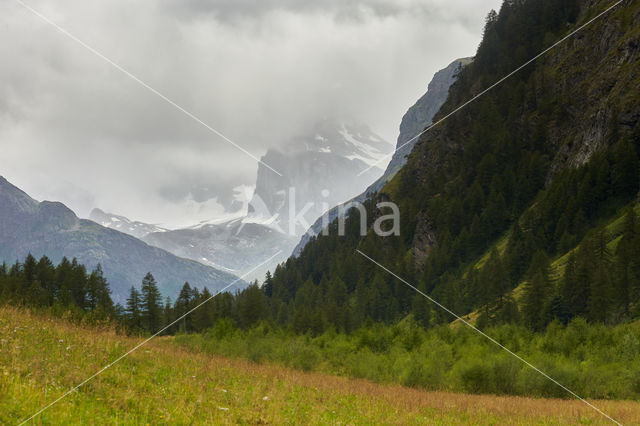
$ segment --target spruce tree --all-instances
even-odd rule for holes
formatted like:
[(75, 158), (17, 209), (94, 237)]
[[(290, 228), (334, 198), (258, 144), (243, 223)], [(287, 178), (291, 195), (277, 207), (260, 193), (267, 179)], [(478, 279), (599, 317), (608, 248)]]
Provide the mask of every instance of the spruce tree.
[(237, 298), (238, 314), (240, 325), (246, 328), (250, 327), (260, 320), (265, 318), (268, 311), (266, 297), (255, 282), (252, 284), (239, 294)]
[(142, 329), (141, 314), (141, 295), (139, 291), (133, 286), (132, 286), (130, 290), (130, 295), (126, 302), (125, 312), (126, 320), (127, 325), (130, 331), (139, 331)]
[[(188, 282), (185, 282), (174, 305), (175, 314), (176, 318), (180, 318), (187, 312), (191, 309), (193, 302), (194, 294), (192, 289)], [(177, 325), (179, 331), (186, 333), (192, 331), (192, 319), (188, 316), (182, 319)]]
[(109, 285), (104, 275), (101, 265), (99, 263), (95, 270), (90, 275), (87, 281), (87, 305), (90, 310), (98, 310), (108, 315), (113, 313), (113, 302), (111, 299)]
[(141, 289), (141, 316), (143, 328), (152, 333), (156, 332), (162, 324), (163, 315), (162, 298), (153, 275), (149, 272), (143, 279)]
[(271, 274), (270, 271), (267, 271), (266, 274), (262, 289), (264, 293), (267, 297), (271, 298), (273, 294), (273, 279)]
[(525, 324), (534, 330), (539, 331), (545, 327), (549, 319), (545, 314), (548, 302), (553, 296), (549, 270), (549, 260), (544, 252), (540, 251), (534, 255), (531, 265), (527, 274), (528, 279), (524, 287), (522, 298), (522, 316)]

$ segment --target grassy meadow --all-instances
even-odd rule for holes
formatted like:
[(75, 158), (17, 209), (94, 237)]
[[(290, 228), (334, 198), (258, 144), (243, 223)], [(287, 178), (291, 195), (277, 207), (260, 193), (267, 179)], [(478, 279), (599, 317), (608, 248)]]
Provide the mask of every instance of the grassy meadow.
[[(460, 394), (444, 392), (430, 392), (394, 385), (382, 385), (359, 379), (351, 379), (312, 372), (304, 372), (273, 365), (220, 357), (178, 345), (170, 338), (159, 338), (144, 346), (34, 419), (35, 424), (365, 424), (608, 424), (605, 419), (579, 401), (570, 400)], [(17, 424), (134, 346), (141, 339), (118, 335), (111, 328), (81, 327), (68, 322), (3, 306), (0, 310), (0, 424)], [(625, 401), (594, 401), (596, 405), (625, 424), (640, 424), (640, 403)]]

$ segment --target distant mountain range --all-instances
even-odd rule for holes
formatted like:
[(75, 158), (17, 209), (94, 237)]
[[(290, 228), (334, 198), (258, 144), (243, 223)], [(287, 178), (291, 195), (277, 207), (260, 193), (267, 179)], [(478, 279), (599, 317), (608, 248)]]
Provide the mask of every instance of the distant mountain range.
[(249, 279), (263, 279), (267, 270), (273, 270), (277, 264), (288, 257), (299, 238), (278, 231), (270, 226), (258, 223), (251, 223), (246, 217), (219, 224), (209, 224), (194, 228), (189, 228), (149, 234), (142, 239), (150, 245), (162, 248), (179, 256), (191, 259), (228, 272), (240, 275), (273, 256), (277, 251), (281, 250), (281, 254), (246, 277)]
[(105, 227), (111, 228), (138, 238), (142, 238), (150, 233), (161, 232), (166, 232), (167, 229), (151, 224), (130, 220), (123, 216), (107, 213), (97, 208), (95, 208), (91, 211), (89, 219)]
[[(461, 68), (471, 62), (473, 58), (462, 58), (454, 61), (446, 67), (435, 74), (428, 86), (427, 92), (404, 114), (400, 126), (400, 132), (397, 140), (396, 149), (383, 175), (375, 180), (365, 173), (369, 182), (373, 182), (355, 196), (354, 201), (363, 202), (371, 194), (377, 193), (388, 181), (392, 179), (407, 161), (407, 158), (419, 138), (415, 137), (431, 124), (432, 119), (446, 100), (451, 86), (455, 82), (457, 74)], [(302, 236), (300, 241), (296, 246), (293, 253), (294, 257), (299, 255), (311, 238), (318, 235), (323, 229), (323, 221), (319, 218)], [(351, 197), (332, 204), (327, 223), (332, 222), (338, 215), (340, 206), (345, 201), (350, 201)]]
[[(327, 119), (319, 122), (305, 134), (293, 138), (280, 150), (271, 149), (262, 158), (262, 162), (268, 164), (283, 173), (280, 177), (260, 164), (257, 175), (256, 188), (245, 216), (219, 223), (203, 223), (183, 229), (167, 230), (156, 226), (130, 220), (125, 217), (95, 209), (90, 217), (104, 226), (119, 230), (141, 239), (151, 245), (161, 248), (179, 256), (191, 259), (218, 269), (240, 275), (269, 258), (279, 250), (281, 254), (249, 275), (248, 279), (263, 279), (267, 270), (274, 270), (277, 265), (288, 257), (308, 226), (330, 207), (349, 199), (361, 192), (373, 181), (382, 174), (382, 169), (375, 166), (361, 176), (357, 175), (393, 150), (393, 146), (371, 131), (369, 127), (362, 124)], [(302, 220), (290, 228), (290, 211), (297, 213), (303, 211)]]
[[(149, 245), (134, 237), (100, 225), (90, 220), (80, 219), (62, 203), (48, 201), (38, 202), (0, 176), (0, 261), (11, 263), (23, 259), (30, 253), (37, 257), (46, 255), (56, 264), (64, 257), (75, 258), (90, 269), (100, 263), (110, 284), (114, 301), (122, 303), (126, 300), (130, 287), (139, 284), (146, 273), (150, 272), (155, 276), (163, 296), (177, 297), (180, 288), (186, 281), (198, 288), (208, 287), (212, 292), (231, 284), (238, 277), (194, 261), (180, 258), (166, 251)], [(236, 285), (241, 288), (247, 284), (240, 280)]]

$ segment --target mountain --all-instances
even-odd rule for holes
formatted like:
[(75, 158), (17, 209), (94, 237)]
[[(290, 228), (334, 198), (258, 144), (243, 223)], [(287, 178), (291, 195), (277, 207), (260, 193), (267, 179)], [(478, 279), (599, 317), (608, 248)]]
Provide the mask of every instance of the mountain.
[[(359, 195), (352, 201), (363, 202), (371, 194), (378, 192), (399, 170), (407, 162), (407, 157), (412, 150), (417, 140), (416, 136), (432, 123), (432, 119), (446, 100), (450, 87), (455, 81), (457, 75), (463, 67), (471, 63), (472, 58), (462, 58), (454, 61), (446, 67), (435, 74), (430, 82), (426, 93), (406, 112), (401, 121), (399, 135), (397, 139), (396, 148), (384, 174)], [(321, 217), (304, 233), (292, 254), (297, 257), (310, 239), (322, 231), (324, 224)], [(331, 203), (332, 207), (328, 214), (328, 223), (336, 219), (339, 213), (339, 207)]]
[[(152, 246), (160, 248), (180, 257), (193, 260), (197, 262), (232, 274), (241, 275), (250, 271), (248, 279), (263, 279), (267, 270), (271, 270), (290, 253), (298, 239), (278, 231), (264, 223), (257, 222), (245, 216), (230, 220), (203, 222), (187, 228), (171, 230), (142, 222), (131, 220), (124, 216), (104, 212), (99, 209), (93, 209), (90, 218), (101, 225), (134, 236)], [(264, 262), (280, 250), (283, 254), (254, 270), (255, 266)]]
[[(173, 230), (162, 230), (141, 236), (144, 241), (179, 256), (195, 260), (213, 267), (237, 274), (242, 274), (269, 258), (279, 250), (281, 254), (249, 275), (249, 279), (263, 279), (267, 270), (273, 271), (277, 265), (288, 257), (299, 239), (299, 235), (330, 206), (346, 200), (361, 192), (367, 185), (382, 173), (381, 169), (375, 167), (361, 176), (357, 175), (392, 150), (392, 146), (374, 133), (366, 125), (326, 119), (311, 127), (305, 134), (292, 138), (282, 150), (270, 150), (262, 157), (262, 161), (280, 171), (284, 176), (278, 176), (260, 164), (257, 175), (256, 188), (248, 207), (246, 216), (219, 223), (202, 223), (188, 228)], [(120, 216), (107, 215), (103, 223), (107, 226), (128, 228), (132, 222)], [(290, 227), (290, 209), (296, 214), (303, 212), (302, 219)], [(147, 230), (150, 226), (142, 224), (135, 227), (136, 231)]]
[[(199, 288), (206, 286), (213, 292), (238, 279), (233, 275), (193, 261), (180, 258), (161, 249), (150, 246), (134, 237), (102, 226), (92, 221), (80, 219), (62, 203), (46, 201), (38, 202), (0, 176), (0, 260), (11, 263), (24, 258), (30, 253), (37, 257), (46, 255), (56, 264), (64, 257), (73, 258), (90, 268), (100, 263), (110, 284), (114, 301), (123, 303), (128, 295), (130, 286), (139, 284), (147, 272), (153, 272), (163, 296), (177, 297), (182, 284), (186, 281)], [(241, 288), (245, 283), (239, 282)]]
[(136, 221), (132, 221), (125, 217), (109, 213), (106, 213), (100, 209), (94, 208), (90, 214), (89, 219), (105, 227), (117, 230), (124, 233), (131, 235), (137, 238), (141, 238), (151, 233), (158, 232), (165, 232), (168, 230), (159, 226)]
[(263, 279), (267, 270), (271, 270), (289, 254), (296, 242), (297, 238), (280, 232), (270, 227), (260, 223), (253, 223), (245, 218), (242, 218), (219, 224), (207, 224), (196, 227), (152, 233), (144, 237), (144, 241), (153, 246), (160, 247), (179, 256), (196, 260), (204, 264), (239, 275), (243, 274), (273, 256), (278, 250), (283, 251), (281, 255), (249, 274), (248, 279)]
[[(328, 328), (353, 330), (369, 321), (395, 323), (409, 315), (425, 327), (446, 323), (454, 319), (361, 255), (365, 253), (458, 315), (480, 311), (479, 326), (517, 322), (539, 332), (555, 321), (565, 325), (574, 318), (601, 324), (613, 324), (640, 319), (640, 223), (632, 208), (638, 204), (640, 184), (640, 2), (625, 1), (598, 20), (590, 21), (612, 3), (592, 0), (525, 0), (504, 2), (499, 14), (491, 13), (486, 20), (483, 40), (472, 63), (461, 69), (434, 121), (455, 113), (418, 139), (404, 166), (382, 189), (365, 200), (369, 219), (386, 214), (375, 206), (380, 200), (395, 202), (400, 212), (400, 235), (378, 235), (369, 220), (366, 236), (359, 236), (357, 214), (347, 219), (346, 236), (337, 235), (335, 222), (330, 226), (331, 234), (314, 237), (298, 255), (276, 270), (269, 287), (270, 300), (300, 333), (319, 333)], [(546, 53), (516, 73), (512, 72), (541, 52)], [(557, 259), (563, 268), (551, 269), (551, 259)], [(566, 40), (546, 51), (556, 40)], [(620, 229), (612, 239), (610, 228)]]
[[(327, 119), (318, 123), (305, 135), (295, 137), (281, 150), (270, 150), (261, 158), (262, 162), (270, 165), (280, 171), (284, 176), (279, 176), (260, 164), (258, 169), (255, 193), (249, 205), (249, 216), (265, 219), (273, 218), (273, 225), (292, 235), (302, 235), (312, 223), (330, 207), (348, 200), (361, 192), (373, 181), (382, 174), (382, 170), (375, 166), (376, 162), (392, 151), (392, 146), (374, 133), (365, 125), (341, 122)], [(295, 215), (291, 216), (291, 211), (301, 215), (303, 221), (294, 221)]]

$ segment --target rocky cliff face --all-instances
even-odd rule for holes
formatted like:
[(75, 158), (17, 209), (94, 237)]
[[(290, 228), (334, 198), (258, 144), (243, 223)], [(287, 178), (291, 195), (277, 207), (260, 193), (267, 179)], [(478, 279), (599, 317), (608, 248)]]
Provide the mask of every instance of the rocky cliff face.
[[(214, 292), (236, 280), (235, 276), (195, 262), (179, 258), (161, 249), (152, 247), (133, 237), (114, 230), (103, 227), (92, 221), (80, 219), (69, 209), (61, 203), (45, 201), (39, 203), (0, 176), (0, 262), (5, 261), (9, 263), (24, 259), (29, 252), (36, 257), (47, 256), (56, 264), (65, 256), (76, 259), (90, 269), (100, 263), (111, 286), (114, 301), (124, 303), (132, 285), (138, 285), (147, 272), (152, 272), (157, 280), (162, 294), (175, 298), (185, 280), (200, 288), (206, 286)], [(238, 282), (238, 286), (244, 286), (245, 282)]]
[(385, 181), (387, 181), (407, 162), (406, 158), (411, 152), (417, 140), (416, 136), (432, 123), (433, 118), (439, 110), (446, 100), (451, 86), (455, 82), (457, 74), (462, 68), (472, 62), (472, 58), (461, 58), (454, 61), (445, 68), (437, 72), (429, 84), (427, 91), (405, 114), (402, 119), (400, 126), (400, 131), (396, 146), (396, 150), (385, 172)]
[[(622, 18), (611, 16), (594, 23), (596, 30), (590, 28), (577, 35), (570, 42), (560, 45), (543, 60), (550, 71), (548, 75), (538, 77), (540, 91), (551, 90), (562, 100), (557, 106), (560, 111), (558, 120), (550, 124), (548, 138), (556, 150), (548, 181), (565, 166), (575, 167), (586, 163), (593, 155), (615, 139), (625, 136), (632, 137), (635, 128), (640, 120), (640, 113), (638, 109), (638, 91), (631, 88), (639, 88), (640, 82), (636, 66), (640, 59), (640, 39), (636, 30), (640, 27), (640, 16), (629, 9)], [(570, 129), (563, 125), (567, 121), (577, 124)], [(584, 10), (591, 5), (586, 2), (583, 6)]]

